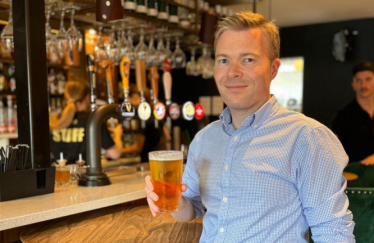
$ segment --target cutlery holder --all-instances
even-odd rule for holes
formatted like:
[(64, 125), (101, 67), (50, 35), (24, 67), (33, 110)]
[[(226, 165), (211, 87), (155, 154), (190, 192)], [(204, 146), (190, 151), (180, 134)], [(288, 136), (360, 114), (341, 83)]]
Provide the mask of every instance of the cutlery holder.
[(36, 169), (22, 170), (0, 173), (0, 202), (29, 197), (52, 193), (54, 192), (55, 176), (55, 168), (56, 167), (52, 166), (48, 168)]

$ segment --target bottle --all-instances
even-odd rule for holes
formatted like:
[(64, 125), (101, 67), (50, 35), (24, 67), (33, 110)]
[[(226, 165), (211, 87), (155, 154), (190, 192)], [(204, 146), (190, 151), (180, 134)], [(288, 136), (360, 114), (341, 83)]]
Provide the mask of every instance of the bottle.
[(228, 12), (227, 7), (222, 7), (222, 14), (221, 18), (226, 18), (228, 16)]
[(123, 4), (123, 8), (132, 12), (135, 12), (137, 5), (135, 1), (136, 0), (124, 0)]
[(56, 75), (57, 81), (57, 93), (61, 95), (64, 94), (64, 90), (66, 82), (65, 79), (65, 77), (62, 72), (60, 72)]
[(6, 111), (4, 107), (3, 101), (0, 101), (0, 133), (5, 133), (7, 132), (6, 123)]
[(148, 8), (147, 5), (146, 0), (136, 0), (137, 5), (136, 10), (136, 12), (142, 14), (146, 15), (147, 13)]
[(6, 125), (8, 133), (14, 133), (16, 130), (16, 125), (14, 119), (14, 112), (13, 103), (13, 99), (11, 95), (8, 95), (7, 98), (7, 120)]
[(168, 22), (173, 23), (177, 23), (179, 22), (178, 13), (178, 7), (174, 5), (169, 5), (169, 13)]
[(52, 94), (57, 94), (57, 88), (56, 77), (54, 69), (51, 69), (50, 72), (47, 77), (49, 86), (49, 93)]
[(147, 4), (148, 6), (147, 15), (153, 17), (157, 17), (158, 13), (158, 2), (155, 0), (148, 0), (148, 4)]
[(14, 77), (11, 77), (9, 81), (9, 89), (11, 92), (15, 92), (16, 88), (16, 81)]
[[(186, 8), (179, 7), (178, 10), (179, 26), (185, 28), (189, 28), (191, 24), (189, 17), (190, 13), (189, 12)], [(187, 6), (187, 5), (189, 1), (187, 0), (182, 0), (181, 4)]]
[(161, 20), (168, 20), (169, 16), (169, 8), (168, 4), (167, 4), (164, 2), (160, 1), (159, 3), (158, 1), (158, 13), (157, 18)]

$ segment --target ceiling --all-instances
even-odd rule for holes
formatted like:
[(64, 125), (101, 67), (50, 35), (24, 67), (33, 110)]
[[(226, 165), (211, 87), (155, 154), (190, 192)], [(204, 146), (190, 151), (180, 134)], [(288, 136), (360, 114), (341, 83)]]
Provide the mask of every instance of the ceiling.
[[(252, 1), (258, 1), (256, 4), (256, 12), (262, 14), (269, 19), (274, 20), (276, 25), (279, 27), (285, 27), (324, 23), (365, 18), (374, 18), (374, 0), (289, 0), (204, 0), (209, 2), (212, 7), (216, 4), (221, 4), (235, 11), (234, 12), (246, 10), (253, 11), (253, 6)], [(0, 0), (0, 19), (6, 20), (8, 17), (8, 13), (7, 9), (8, 5), (8, 0)], [(87, 16), (85, 12), (79, 11), (82, 13), (75, 15), (79, 26), (79, 20), (88, 23), (94, 22), (94, 16)], [(59, 16), (52, 16), (50, 24), (58, 26)], [(76, 0), (76, 2), (82, 2), (94, 4), (95, 0)], [(55, 18), (56, 24), (53, 23)]]
[[(340, 21), (367, 18), (374, 18), (374, 0), (292, 0), (260, 0), (256, 5), (256, 12), (262, 14), (269, 19), (274, 20), (277, 26), (282, 27), (305, 25)], [(218, 4), (224, 5), (234, 10), (235, 11), (252, 10), (253, 5), (250, 0), (209, 0), (211, 5)]]

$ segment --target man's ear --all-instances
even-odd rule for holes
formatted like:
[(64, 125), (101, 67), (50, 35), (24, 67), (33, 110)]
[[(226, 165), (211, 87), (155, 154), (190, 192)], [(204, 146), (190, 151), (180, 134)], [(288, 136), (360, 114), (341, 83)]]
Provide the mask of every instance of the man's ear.
[(281, 64), (281, 62), (279, 58), (277, 58), (271, 62), (271, 80), (273, 80), (276, 76), (278, 72), (279, 68)]

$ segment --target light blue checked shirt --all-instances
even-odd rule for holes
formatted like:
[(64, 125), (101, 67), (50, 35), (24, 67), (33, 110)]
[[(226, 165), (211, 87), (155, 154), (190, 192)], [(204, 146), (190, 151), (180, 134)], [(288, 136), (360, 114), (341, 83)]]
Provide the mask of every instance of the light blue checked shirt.
[(182, 194), (192, 202), (197, 217), (201, 217), (206, 209), (206, 213), (203, 220), (203, 231), (199, 242), (210, 242), (237, 243), (242, 242), (265, 243), (278, 242), (291, 243), (306, 242), (309, 226), (312, 230), (312, 234), (314, 242), (355, 242), (353, 234), (354, 223), (352, 214), (348, 209), (348, 199), (344, 192), (346, 181), (341, 173), (347, 164), (348, 158), (340, 142), (330, 130), (318, 122), (301, 114), (280, 107), (273, 95), (270, 100), (251, 116), (247, 117), (236, 131), (232, 125), (230, 111), (227, 107), (222, 113), (219, 121), (213, 122), (199, 132), (191, 143), (187, 163), (183, 177), (183, 181), (189, 188)]

